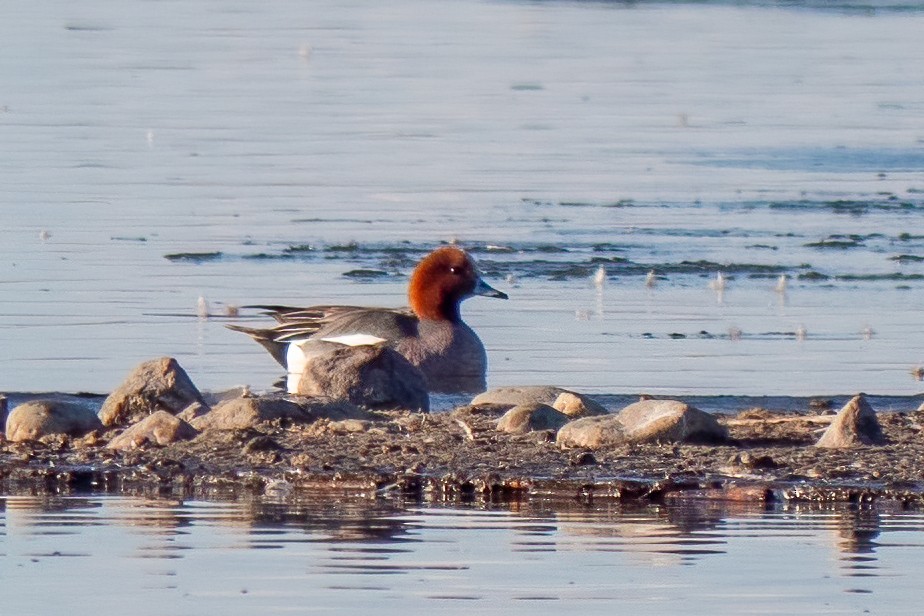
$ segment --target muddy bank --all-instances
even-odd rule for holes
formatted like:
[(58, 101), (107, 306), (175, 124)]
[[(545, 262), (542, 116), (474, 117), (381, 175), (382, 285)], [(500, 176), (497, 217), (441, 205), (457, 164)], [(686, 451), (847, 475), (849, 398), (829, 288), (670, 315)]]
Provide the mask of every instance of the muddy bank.
[[(917, 411), (879, 413), (879, 421), (888, 444), (840, 450), (813, 446), (834, 415), (828, 410), (797, 413), (749, 409), (718, 418), (732, 439), (726, 444), (625, 444), (590, 450), (560, 448), (550, 430), (514, 435), (497, 432), (496, 422), (506, 409), (489, 405), (460, 407), (452, 411), (428, 414), (393, 411), (373, 412), (369, 419), (317, 420), (309, 424), (276, 418), (245, 429), (204, 431), (191, 440), (161, 446), (146, 444), (123, 452), (107, 447), (121, 430), (96, 431), (79, 438), (56, 435), (32, 441), (14, 442), (0, 439), (0, 490), (4, 493), (153, 493), (189, 497), (230, 489), (281, 495), (328, 491), (380, 499), (394, 496), (431, 501), (484, 499), (520, 500), (540, 497), (583, 500), (663, 501), (681, 499), (718, 499), (756, 503), (790, 501), (861, 502), (889, 500), (910, 507), (924, 506), (924, 413)], [(95, 405), (99, 400), (87, 398), (85, 404)]]

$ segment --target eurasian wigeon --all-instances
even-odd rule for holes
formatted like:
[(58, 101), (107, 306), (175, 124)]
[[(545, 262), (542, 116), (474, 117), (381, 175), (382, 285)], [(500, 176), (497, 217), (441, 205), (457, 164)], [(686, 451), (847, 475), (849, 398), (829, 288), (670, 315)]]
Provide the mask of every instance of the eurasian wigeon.
[(480, 392), (486, 388), (486, 351), (478, 336), (460, 317), (460, 302), (475, 295), (507, 299), (506, 294), (493, 288), (483, 281), (472, 258), (461, 248), (448, 246), (436, 249), (419, 263), (411, 276), (408, 290), (409, 308), (395, 309), (348, 306), (317, 306), (302, 308), (283, 306), (251, 306), (264, 310), (279, 323), (274, 327), (261, 330), (229, 324), (229, 328), (246, 333), (267, 349), (289, 374), (289, 390), (293, 391), (304, 368), (312, 359), (338, 345), (388, 344), (405, 357), (424, 374), (430, 391), (447, 393)]

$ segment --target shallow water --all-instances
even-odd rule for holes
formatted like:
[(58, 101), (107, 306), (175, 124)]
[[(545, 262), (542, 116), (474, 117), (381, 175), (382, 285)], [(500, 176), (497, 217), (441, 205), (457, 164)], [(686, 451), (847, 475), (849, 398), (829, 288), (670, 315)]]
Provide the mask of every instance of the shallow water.
[[(254, 303), (403, 303), (405, 277), (422, 250), (456, 239), (476, 251), (491, 282), (511, 293), (510, 302), (470, 299), (463, 312), (489, 347), (490, 384), (554, 384), (603, 394), (746, 395), (918, 394), (922, 387), (909, 372), (924, 361), (920, 314), (924, 300), (924, 44), (924, 11), (919, 3), (864, 3), (845, 10), (816, 10), (818, 3), (417, 2), (258, 3), (239, 1), (20, 3), (0, 22), (0, 212), (0, 391), (109, 391), (141, 360), (175, 355), (202, 389), (269, 388), (280, 372), (265, 352), (216, 318), (195, 318), (200, 295), (219, 316), (227, 306)], [(723, 297), (707, 286), (720, 270), (729, 278)], [(772, 290), (784, 273), (790, 278), (785, 294)], [(643, 284), (650, 269), (658, 276), (655, 288)], [(378, 276), (350, 276), (356, 270), (377, 270)], [(591, 282), (602, 265), (606, 284)]]
[[(924, 224), (924, 4), (917, 2), (765, 2), (329, 2), (51, 0), (5, 7), (0, 34), (0, 392), (109, 391), (142, 359), (173, 354), (202, 389), (269, 388), (280, 372), (261, 348), (223, 326), (226, 307), (251, 303), (403, 303), (406, 276), (422, 252), (453, 239), (474, 250), (492, 284), (511, 293), (509, 302), (473, 298), (463, 310), (489, 348), (491, 385), (554, 384), (593, 392), (614, 407), (641, 392), (676, 395), (717, 413), (753, 405), (804, 410), (807, 396), (869, 392), (878, 410), (908, 410), (920, 404), (921, 385), (909, 372), (924, 362)], [(621, 508), (617, 505), (425, 506), (386, 502), (145, 501), (133, 498), (0, 496), (0, 603), (8, 613), (155, 614), (326, 612), (368, 609), (402, 614), (433, 606), (442, 612), (613, 613), (613, 607), (668, 613), (918, 614), (917, 586), (924, 522), (919, 514), (880, 509), (789, 507), (755, 510), (718, 505)], [(723, 295), (708, 287), (720, 270), (728, 277)], [(196, 318), (198, 298), (207, 299), (213, 317)], [(789, 278), (785, 293), (773, 290), (782, 274)]]
[(18, 496), (0, 498), (0, 529), (4, 584), (0, 585), (0, 600), (8, 613), (110, 613), (130, 605), (133, 614), (184, 614), (325, 613), (371, 609), (389, 615), (438, 608), (441, 613), (560, 613), (564, 610), (595, 614), (634, 609), (660, 613), (713, 613), (918, 614), (917, 572), (924, 542), (924, 519), (920, 514), (880, 509), (795, 506), (764, 510), (712, 503), (626, 508), (617, 504), (577, 505), (541, 503), (519, 506), (427, 506), (357, 500), (290, 503), (266, 501), (177, 501), (103, 497), (42, 498)]

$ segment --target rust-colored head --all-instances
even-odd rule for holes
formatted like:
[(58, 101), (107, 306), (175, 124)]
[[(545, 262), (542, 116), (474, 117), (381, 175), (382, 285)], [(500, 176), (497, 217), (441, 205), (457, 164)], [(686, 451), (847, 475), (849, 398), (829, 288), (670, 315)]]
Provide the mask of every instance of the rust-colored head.
[(411, 308), (420, 319), (457, 322), (461, 320), (459, 305), (461, 301), (474, 295), (481, 295), (506, 299), (507, 295), (487, 285), (481, 278), (474, 262), (465, 251), (453, 246), (446, 246), (433, 251), (418, 264), (411, 277), (408, 293)]

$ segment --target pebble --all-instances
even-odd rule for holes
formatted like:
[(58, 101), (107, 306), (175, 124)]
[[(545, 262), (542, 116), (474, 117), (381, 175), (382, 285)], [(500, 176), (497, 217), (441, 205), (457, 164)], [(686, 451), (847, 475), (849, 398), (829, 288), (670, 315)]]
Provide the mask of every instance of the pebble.
[(189, 440), (196, 437), (199, 432), (189, 424), (166, 411), (157, 411), (133, 425), (111, 440), (107, 447), (114, 450), (127, 450), (139, 448), (149, 444), (163, 446), (180, 441)]
[(524, 434), (535, 431), (548, 430), (556, 431), (569, 421), (569, 417), (550, 406), (539, 403), (534, 403), (515, 406), (505, 413), (497, 422), (497, 431), (513, 434)]

